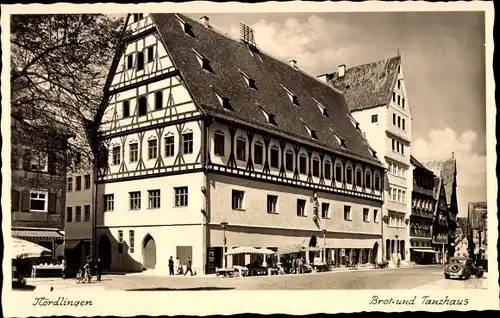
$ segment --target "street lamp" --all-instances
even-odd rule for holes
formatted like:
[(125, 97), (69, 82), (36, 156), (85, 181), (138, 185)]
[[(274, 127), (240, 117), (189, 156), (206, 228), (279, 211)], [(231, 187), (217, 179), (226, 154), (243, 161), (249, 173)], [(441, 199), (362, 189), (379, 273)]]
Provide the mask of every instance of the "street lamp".
[(228, 222), (224, 221), (220, 223), (223, 230), (223, 268), (226, 268), (227, 261), (226, 260), (226, 230), (228, 226)]
[(326, 262), (326, 234), (327, 230), (325, 229), (322, 230), (323, 236), (323, 242), (324, 240), (323, 249), (323, 259), (322, 261), (324, 265)]

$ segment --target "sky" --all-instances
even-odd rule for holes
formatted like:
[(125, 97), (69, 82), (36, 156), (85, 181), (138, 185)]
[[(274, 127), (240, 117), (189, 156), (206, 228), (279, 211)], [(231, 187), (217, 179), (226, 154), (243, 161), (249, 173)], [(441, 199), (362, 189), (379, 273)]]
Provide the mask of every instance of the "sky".
[[(314, 75), (337, 71), (338, 64), (345, 64), (349, 67), (388, 58), (401, 53), (409, 104), (412, 116), (412, 154), (420, 161), (449, 158), (454, 151), (458, 166), (457, 191), (459, 207), (459, 216), (466, 216), (468, 201), (486, 201), (486, 116), (484, 28), (484, 14), (480, 12), (380, 12), (376, 13), (320, 13), (208, 14), (211, 26), (235, 38), (239, 38), (239, 23), (243, 22), (253, 28), (256, 42), (259, 48), (269, 54), (285, 61), (295, 59), (300, 68)], [(187, 14), (195, 19), (205, 14)]]

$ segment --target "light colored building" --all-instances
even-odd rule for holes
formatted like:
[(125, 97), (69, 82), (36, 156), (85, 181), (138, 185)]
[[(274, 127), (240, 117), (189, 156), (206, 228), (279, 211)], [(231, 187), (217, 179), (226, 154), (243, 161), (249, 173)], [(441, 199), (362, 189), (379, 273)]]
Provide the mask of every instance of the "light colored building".
[(411, 195), (413, 182), (412, 171), (410, 164), (411, 142), (411, 111), (407, 96), (407, 90), (402, 65), (401, 55), (383, 60), (348, 68), (344, 65), (340, 65), (338, 72), (321, 76), (335, 87), (344, 93), (349, 108), (356, 121), (360, 123), (370, 144), (384, 162), (387, 172), (384, 182), (384, 205), (383, 212), (384, 218), (383, 229), (384, 251), (385, 258), (394, 265), (399, 258), (402, 262), (409, 261), (409, 217), (411, 213)]
[[(347, 255), (352, 261), (366, 263), (381, 260), (381, 217), (383, 182), (383, 166), (363, 135), (357, 122), (351, 117), (340, 92), (299, 69), (297, 62), (284, 63), (260, 51), (256, 46), (250, 29), (242, 25), (243, 38), (238, 42), (214, 30), (206, 16), (199, 23), (185, 16), (173, 14), (132, 14), (127, 17), (127, 28), (131, 33), (122, 52), (118, 52), (110, 74), (107, 90), (109, 104), (102, 129), (102, 140), (108, 151), (99, 167), (97, 218), (97, 251), (104, 263), (113, 269), (134, 270), (153, 269), (166, 270), (170, 256), (179, 257), (181, 265), (191, 258), (195, 272), (208, 273), (223, 265), (223, 247), (230, 249), (241, 246), (277, 248), (301, 245), (327, 248), (327, 259), (343, 260)], [(251, 258), (228, 257), (227, 266), (249, 263)]]
[(468, 233), (469, 239), (473, 239), (473, 243), (474, 259), (487, 259), (487, 202), (468, 202)]
[(455, 251), (454, 256), (457, 257), (469, 257), (468, 248), (468, 240), (466, 235), (464, 234), (462, 234), (458, 236), (455, 242)]

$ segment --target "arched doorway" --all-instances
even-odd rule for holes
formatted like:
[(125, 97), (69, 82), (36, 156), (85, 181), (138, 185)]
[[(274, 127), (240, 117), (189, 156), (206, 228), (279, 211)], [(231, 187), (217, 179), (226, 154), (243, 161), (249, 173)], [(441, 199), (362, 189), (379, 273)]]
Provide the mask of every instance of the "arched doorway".
[(99, 240), (98, 249), (98, 256), (101, 260), (101, 262), (103, 269), (110, 269), (111, 261), (111, 243), (107, 235), (103, 234), (100, 238)]
[(378, 242), (375, 242), (373, 247), (372, 250), (370, 262), (373, 263), (377, 263), (378, 252), (379, 246)]
[[(314, 235), (312, 235), (309, 242), (309, 247), (316, 247), (317, 243), (317, 237)], [(316, 252), (314, 251), (309, 251), (308, 256), (309, 256), (309, 260), (308, 260), (310, 264), (314, 264), (314, 259)]]
[(147, 269), (154, 269), (156, 264), (156, 245), (155, 241), (151, 235), (147, 234), (144, 239), (143, 244), (143, 266)]

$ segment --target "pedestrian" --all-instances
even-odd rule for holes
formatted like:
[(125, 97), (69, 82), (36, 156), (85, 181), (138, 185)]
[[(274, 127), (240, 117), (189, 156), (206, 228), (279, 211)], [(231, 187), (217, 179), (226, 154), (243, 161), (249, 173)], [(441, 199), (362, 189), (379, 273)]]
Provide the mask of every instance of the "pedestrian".
[(62, 278), (65, 279), (66, 277), (67, 265), (67, 263), (65, 259), (66, 258), (62, 258), (61, 264), (62, 270)]
[(169, 275), (174, 275), (174, 261), (172, 256), (170, 256), (170, 258), (168, 262), (169, 271)]
[(189, 272), (190, 272), (191, 276), (193, 276), (193, 272), (191, 267), (192, 265), (192, 263), (190, 257), (188, 257), (187, 260), (187, 264), (186, 273), (185, 271), (184, 276)]
[(175, 264), (175, 270), (177, 275), (182, 274), (182, 273), (179, 257), (176, 257)]
[(102, 263), (100, 257), (98, 257), (96, 261), (96, 271), (97, 281), (101, 281), (102, 271)]

